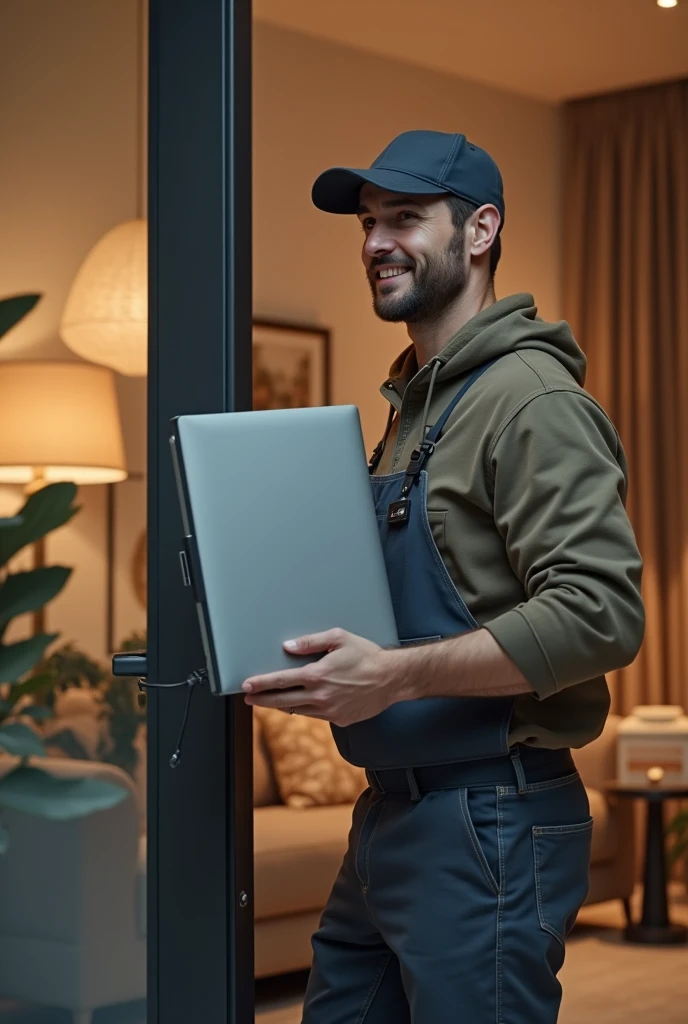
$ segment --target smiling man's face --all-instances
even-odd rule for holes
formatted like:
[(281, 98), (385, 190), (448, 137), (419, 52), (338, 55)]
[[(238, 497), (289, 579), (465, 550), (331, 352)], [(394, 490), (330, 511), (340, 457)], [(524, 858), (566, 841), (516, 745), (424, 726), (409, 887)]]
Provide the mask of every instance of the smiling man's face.
[(362, 257), (372, 292), (375, 312), (383, 320), (392, 322), (423, 323), (435, 321), (464, 290), (468, 274), (463, 231), (457, 231), (452, 221), (450, 209), (443, 195), (411, 196), (388, 192), (366, 183), (361, 189), (358, 216), (365, 235)]

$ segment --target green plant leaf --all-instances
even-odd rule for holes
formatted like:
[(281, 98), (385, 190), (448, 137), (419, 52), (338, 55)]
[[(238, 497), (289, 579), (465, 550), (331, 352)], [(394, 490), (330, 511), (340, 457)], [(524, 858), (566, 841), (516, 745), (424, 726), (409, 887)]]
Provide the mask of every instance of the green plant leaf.
[(51, 566), (34, 570), (9, 574), (0, 586), (0, 636), (12, 619), (19, 615), (34, 611), (41, 608), (55, 597), (63, 589), (72, 571), (69, 567)]
[(11, 722), (0, 726), (0, 748), (12, 755), (24, 758), (32, 756), (45, 756), (45, 750), (43, 742), (28, 725), (18, 722)]
[(57, 638), (60, 634), (40, 634), (10, 645), (0, 645), (0, 683), (14, 683), (27, 673), (40, 661), (49, 645)]
[(66, 727), (50, 735), (45, 737), (45, 743), (48, 748), (56, 748), (60, 750), (69, 758), (75, 760), (89, 760), (89, 755), (82, 743), (76, 737), (71, 729)]
[[(48, 674), (43, 674), (34, 676), (21, 682), (12, 684), (8, 698), (8, 703), (13, 707), (24, 697), (33, 695), (52, 687), (54, 680), (52, 676)], [(2, 651), (2, 646), (0, 646), (0, 654)]]
[(665, 829), (667, 835), (675, 833), (682, 833), (688, 829), (688, 809), (678, 812)]
[(5, 827), (0, 824), (0, 855), (5, 854), (9, 848), (9, 833)]
[(55, 686), (62, 687), (87, 685), (91, 688), (96, 688), (108, 679), (108, 674), (102, 665), (75, 647), (73, 643), (66, 643), (52, 651), (49, 657), (44, 661), (42, 668), (54, 677)]
[(12, 809), (51, 820), (62, 821), (83, 817), (97, 811), (114, 807), (130, 795), (128, 791), (110, 782), (92, 778), (57, 778), (38, 768), (22, 765), (0, 780), (0, 808)]
[(79, 509), (72, 504), (78, 490), (72, 482), (48, 484), (30, 496), (18, 514), (22, 521), (20, 525), (5, 529), (0, 532), (0, 566), (4, 565), (20, 550), (68, 522)]
[(0, 528), (7, 528), (19, 526), (22, 522), (22, 518), (19, 516), (12, 517), (0, 517)]
[(0, 300), (0, 338), (4, 335), (30, 312), (41, 298), (41, 294), (24, 294)]
[(667, 861), (669, 866), (672, 866), (682, 860), (685, 855), (688, 851), (688, 837), (674, 844), (668, 852), (667, 855)]
[(50, 708), (40, 705), (27, 705), (16, 713), (21, 716), (26, 716), (37, 722), (42, 722), (53, 717), (53, 713)]

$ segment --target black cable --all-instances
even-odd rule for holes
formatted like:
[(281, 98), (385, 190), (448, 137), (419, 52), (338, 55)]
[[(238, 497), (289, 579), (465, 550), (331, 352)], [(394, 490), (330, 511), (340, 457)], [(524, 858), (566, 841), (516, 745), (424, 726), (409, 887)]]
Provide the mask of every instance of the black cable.
[(138, 678), (138, 687), (141, 693), (148, 689), (170, 689), (184, 686), (188, 687), (188, 692), (184, 715), (177, 746), (169, 761), (170, 767), (175, 768), (181, 763), (181, 750), (189, 716), (192, 697), (195, 688), (208, 680), (208, 674), (206, 669), (196, 669), (184, 681), (172, 683), (148, 683), (142, 678)]
[(195, 687), (191, 686), (188, 692), (184, 716), (182, 724), (176, 749), (170, 758), (169, 762), (170, 768), (176, 768), (179, 764), (181, 760), (181, 749), (186, 729), (192, 699)]
[(167, 683), (151, 683), (145, 682), (142, 677), (138, 681), (138, 687), (142, 692), (146, 689), (155, 688), (168, 689), (192, 685), (190, 681), (191, 677), (179, 682)]

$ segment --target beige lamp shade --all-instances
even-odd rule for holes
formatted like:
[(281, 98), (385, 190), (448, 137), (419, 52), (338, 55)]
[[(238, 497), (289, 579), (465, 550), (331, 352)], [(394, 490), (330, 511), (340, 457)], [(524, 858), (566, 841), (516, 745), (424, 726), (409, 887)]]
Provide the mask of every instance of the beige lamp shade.
[(64, 309), (60, 331), (63, 340), (69, 348), (87, 360), (110, 367), (125, 375), (145, 376), (147, 372), (147, 341), (148, 319), (147, 284), (147, 222), (141, 218), (119, 224), (100, 239), (86, 257), (75, 278)]
[(0, 483), (29, 484), (39, 478), (46, 482), (69, 481), (79, 484), (103, 484), (124, 480), (127, 475), (122, 434), (118, 408), (114, 374), (106, 368), (83, 363), (51, 362), (0, 362)]

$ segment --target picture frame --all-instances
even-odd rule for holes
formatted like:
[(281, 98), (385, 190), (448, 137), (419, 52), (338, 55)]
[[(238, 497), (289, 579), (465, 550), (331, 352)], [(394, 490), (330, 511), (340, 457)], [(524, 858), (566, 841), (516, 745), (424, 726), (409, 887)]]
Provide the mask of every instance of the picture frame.
[[(262, 318), (253, 319), (253, 409), (268, 409), (329, 405), (331, 401), (331, 332), (327, 328), (295, 322)], [(147, 560), (146, 521), (146, 479), (137, 472), (121, 483), (108, 485), (106, 536), (107, 560), (106, 639), (109, 654), (115, 653), (121, 643), (133, 634), (145, 633), (146, 620)]]
[(267, 319), (254, 319), (253, 324), (253, 409), (270, 409), (311, 406), (322, 406), (330, 404), (330, 330), (313, 326)]

